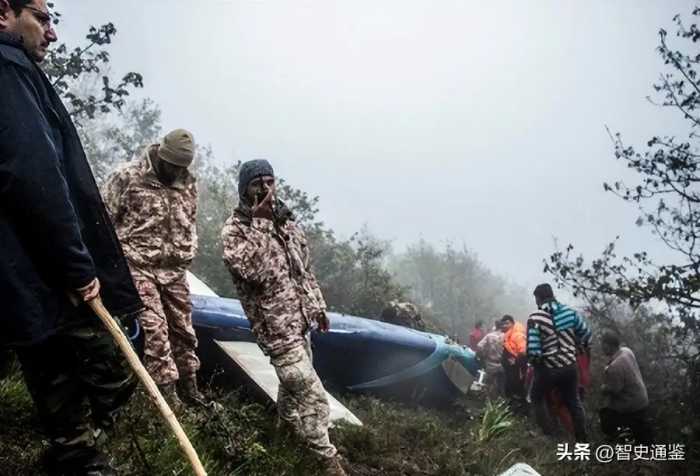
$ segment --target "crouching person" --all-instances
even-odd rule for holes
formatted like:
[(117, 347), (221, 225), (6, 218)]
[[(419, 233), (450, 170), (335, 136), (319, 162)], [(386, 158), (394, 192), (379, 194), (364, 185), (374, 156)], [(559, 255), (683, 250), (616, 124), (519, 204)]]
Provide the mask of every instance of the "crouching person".
[(317, 326), (323, 331), (328, 331), (329, 323), (325, 313), (326, 306), (317, 282), (310, 268), (307, 241), (303, 231), (296, 225), (292, 214), (275, 196), (275, 180), (272, 166), (265, 160), (254, 160), (242, 164), (239, 177), (239, 190), (240, 204), (226, 222), (222, 232), (224, 251), (223, 259), (229, 270), (258, 344), (264, 353), (269, 356), (280, 381), (277, 405), (280, 419), (288, 423), (297, 434), (320, 459), (329, 475), (344, 475), (335, 447), (330, 442), (328, 432), (330, 417), (329, 406), (325, 390), (313, 367), (309, 336), (312, 327)]
[(198, 343), (191, 321), (191, 304), (186, 272), (195, 255), (197, 247), (196, 218), (197, 192), (195, 177), (187, 170), (193, 159), (195, 150), (193, 137), (187, 130), (177, 129), (164, 136), (160, 142), (147, 147), (139, 157), (114, 173), (107, 181), (104, 192), (106, 203), (128, 260), (136, 286), (146, 307), (140, 318), (145, 337), (144, 362), (146, 368), (164, 395), (174, 407), (179, 408), (183, 399), (187, 403), (205, 404), (204, 397), (197, 388), (196, 374), (201, 364), (195, 352)]

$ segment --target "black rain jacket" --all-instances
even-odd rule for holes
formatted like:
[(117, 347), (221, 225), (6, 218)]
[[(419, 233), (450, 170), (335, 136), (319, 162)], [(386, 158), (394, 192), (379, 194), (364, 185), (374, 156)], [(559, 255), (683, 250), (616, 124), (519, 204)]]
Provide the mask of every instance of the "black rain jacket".
[(23, 49), (20, 41), (14, 36), (0, 32), (0, 347), (37, 343), (56, 332), (61, 326), (85, 319), (96, 319), (84, 304), (77, 310), (68, 299), (68, 291), (87, 285), (97, 276), (102, 284), (101, 295), (106, 306), (115, 316), (134, 316), (143, 306), (132, 280), (122, 249), (106, 211), (74, 125), (66, 109), (45, 75)]

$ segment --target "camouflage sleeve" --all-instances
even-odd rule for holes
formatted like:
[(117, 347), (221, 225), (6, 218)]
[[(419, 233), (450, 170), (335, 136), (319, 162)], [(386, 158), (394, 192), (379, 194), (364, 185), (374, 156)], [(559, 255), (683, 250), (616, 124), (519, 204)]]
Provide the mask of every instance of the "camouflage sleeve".
[(128, 184), (128, 178), (124, 170), (118, 170), (110, 175), (105, 184), (102, 191), (103, 199), (110, 217), (115, 225), (118, 224), (123, 214), (124, 206), (122, 198)]
[(260, 280), (261, 272), (263, 264), (256, 247), (233, 225), (226, 224), (222, 230), (223, 260), (235, 283), (239, 284), (254, 285), (262, 284)]
[(193, 185), (193, 200), (194, 204), (192, 208), (191, 216), (189, 217), (192, 229), (191, 231), (192, 241), (192, 257), (196, 256), (198, 248), (197, 217), (198, 189), (195, 182)]
[(324, 312), (327, 310), (327, 306), (319, 285), (311, 266), (310, 252), (306, 236), (300, 229), (300, 234), (303, 244), (303, 257), (304, 263), (310, 284), (314, 293), (314, 295), (320, 307)]
[(311, 271), (309, 271), (315, 296), (320, 307), (324, 312), (327, 310), (327, 306), (321, 290), (315, 277)]

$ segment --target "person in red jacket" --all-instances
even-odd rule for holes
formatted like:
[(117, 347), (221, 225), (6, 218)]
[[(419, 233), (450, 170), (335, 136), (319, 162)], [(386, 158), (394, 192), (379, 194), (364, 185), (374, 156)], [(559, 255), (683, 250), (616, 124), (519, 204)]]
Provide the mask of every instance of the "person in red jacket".
[(483, 321), (479, 320), (475, 324), (474, 329), (470, 332), (469, 337), (469, 341), (468, 346), (472, 351), (477, 352), (478, 348), (478, 344), (484, 336), (485, 334), (482, 329), (483, 325)]

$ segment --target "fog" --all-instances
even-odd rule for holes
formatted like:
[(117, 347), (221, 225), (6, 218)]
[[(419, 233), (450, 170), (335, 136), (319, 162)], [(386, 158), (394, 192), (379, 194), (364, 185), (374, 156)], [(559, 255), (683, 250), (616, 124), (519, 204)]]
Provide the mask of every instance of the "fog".
[(292, 185), (320, 198), (322, 220), (344, 237), (366, 225), (376, 236), (391, 240), (396, 251), (421, 238), (439, 245), (448, 241), (471, 248), (487, 266), (529, 288), (543, 279), (542, 258), (570, 242), (591, 256), (620, 234), (623, 250), (648, 249), (661, 257), (666, 252), (647, 230), (635, 227), (636, 208), (603, 191), (602, 182), (630, 176), (615, 156), (605, 125), (622, 133), (630, 144), (641, 145), (654, 134), (683, 134), (687, 130), (679, 117), (648, 102), (663, 66), (655, 50), (660, 26), (672, 31), (672, 15), (692, 10), (690, 1), (591, 0), (433, 1), (386, 0), (134, 1), (57, 0), (56, 7), (63, 14), (58, 29), (59, 39), (74, 45), (92, 25), (113, 21), (119, 31), (110, 48), (114, 75), (135, 71), (144, 75), (145, 86), (136, 96), (152, 98), (162, 108), (164, 129), (183, 127), (192, 130), (199, 143), (211, 145), (219, 163), (265, 157)]

